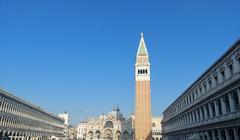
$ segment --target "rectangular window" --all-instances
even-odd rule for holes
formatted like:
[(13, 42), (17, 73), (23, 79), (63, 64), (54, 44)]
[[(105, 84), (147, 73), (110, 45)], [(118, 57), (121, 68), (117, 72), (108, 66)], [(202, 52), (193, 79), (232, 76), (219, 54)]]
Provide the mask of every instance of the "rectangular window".
[(217, 103), (218, 107), (219, 115), (222, 115), (222, 111), (221, 100), (219, 99), (218, 98)]
[(214, 78), (215, 81), (215, 85), (218, 85), (218, 77), (216, 75)]
[(204, 106), (206, 107), (207, 118), (210, 118), (210, 113), (208, 105)]
[(215, 106), (213, 101), (211, 104), (211, 105), (213, 117), (217, 116), (216, 115), (215, 110)]
[(197, 112), (198, 116), (198, 122), (200, 119), (200, 110), (198, 108)]
[(206, 86), (206, 84), (204, 84), (204, 92), (206, 92), (207, 91)]
[(228, 66), (229, 70), (230, 78), (232, 76), (234, 72), (233, 71), (233, 67), (234, 66), (230, 65)]
[(224, 101), (226, 108), (227, 113), (229, 113), (231, 111), (230, 108), (229, 97), (227, 96), (225, 96)]
[(209, 86), (209, 91), (212, 87), (212, 83), (210, 79), (208, 82)]
[(221, 72), (222, 82), (225, 81), (225, 72), (223, 71)]
[(204, 121), (205, 117), (204, 112), (205, 114), (203, 107), (201, 108), (202, 118)]
[(238, 71), (240, 71), (240, 58), (237, 59), (238, 67)]

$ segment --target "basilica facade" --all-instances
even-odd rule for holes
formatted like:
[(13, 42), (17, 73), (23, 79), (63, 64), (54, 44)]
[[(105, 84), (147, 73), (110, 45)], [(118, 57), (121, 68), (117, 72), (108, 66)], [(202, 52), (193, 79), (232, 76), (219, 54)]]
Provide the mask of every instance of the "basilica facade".
[(107, 114), (99, 115), (100, 116), (94, 118), (90, 118), (87, 120), (78, 124), (77, 129), (77, 138), (82, 140), (97, 139), (101, 139), (120, 140), (120, 139), (127, 140), (132, 140), (133, 138), (133, 116), (132, 116), (128, 118), (124, 118), (121, 112), (120, 113), (120, 108), (117, 107)]
[[(135, 134), (135, 128), (134, 124), (135, 120), (135, 116), (133, 115), (127, 118), (123, 117), (122, 113), (120, 112), (120, 108), (117, 107), (107, 114), (103, 114), (96, 117), (90, 118), (78, 124), (77, 129), (77, 139), (82, 140), (87, 140), (94, 139), (101, 140), (99, 139), (114, 140), (134, 140)], [(152, 140), (162, 140), (162, 136), (161, 123), (162, 117), (152, 117), (152, 128), (151, 126), (152, 132)]]

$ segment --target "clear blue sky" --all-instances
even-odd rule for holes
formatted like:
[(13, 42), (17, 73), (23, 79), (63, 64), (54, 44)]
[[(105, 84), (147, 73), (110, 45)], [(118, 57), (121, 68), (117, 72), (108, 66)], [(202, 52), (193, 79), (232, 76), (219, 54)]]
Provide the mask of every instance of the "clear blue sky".
[(23, 98), (52, 112), (59, 113), (66, 110), (70, 113), (73, 124), (89, 116), (97, 115), (111, 110), (114, 104), (119, 105), (126, 117), (134, 110), (134, 70), (135, 56), (140, 38), (140, 32), (144, 32), (145, 40), (150, 55), (152, 75), (151, 79), (152, 111), (154, 116), (158, 116), (172, 102), (199, 76), (240, 37), (240, 0), (181, 0), (127, 1), (99, 0), (94, 1), (86, 0), (15, 0), (0, 0), (0, 87), (12, 92), (16, 95)]

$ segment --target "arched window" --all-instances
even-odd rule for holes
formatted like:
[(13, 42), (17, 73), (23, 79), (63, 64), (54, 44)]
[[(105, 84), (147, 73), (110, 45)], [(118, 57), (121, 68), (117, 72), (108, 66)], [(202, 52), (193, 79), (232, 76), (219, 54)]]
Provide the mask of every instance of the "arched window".
[(89, 131), (88, 134), (89, 138), (92, 139), (93, 139), (94, 135), (95, 134), (91, 131)]
[(107, 121), (104, 126), (104, 128), (113, 128), (113, 126), (114, 126), (112, 121)]
[(97, 137), (97, 139), (100, 139), (101, 136), (101, 132), (99, 130), (95, 132), (95, 133)]
[(123, 140), (127, 140), (129, 137), (129, 132), (128, 131), (124, 131), (123, 134)]
[(152, 123), (152, 127), (155, 127), (156, 126), (155, 123)]

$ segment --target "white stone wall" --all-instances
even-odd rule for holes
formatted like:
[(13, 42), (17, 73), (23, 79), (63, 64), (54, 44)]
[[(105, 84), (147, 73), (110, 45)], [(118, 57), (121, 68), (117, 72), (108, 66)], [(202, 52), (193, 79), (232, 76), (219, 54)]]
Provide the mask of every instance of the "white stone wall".
[(180, 139), (178, 140), (193, 139), (214, 139), (219, 138), (228, 140), (233, 139), (239, 140), (240, 130), (240, 41), (238, 41), (221, 57), (202, 75), (170, 106), (164, 111), (163, 130), (166, 139), (171, 140)]
[(60, 139), (64, 137), (63, 131), (64, 129), (64, 123), (62, 119), (57, 116), (42, 109), (13, 95), (1, 89), (0, 90), (0, 139), (39, 139), (39, 140), (44, 139), (49, 139), (52, 137), (56, 137)]

